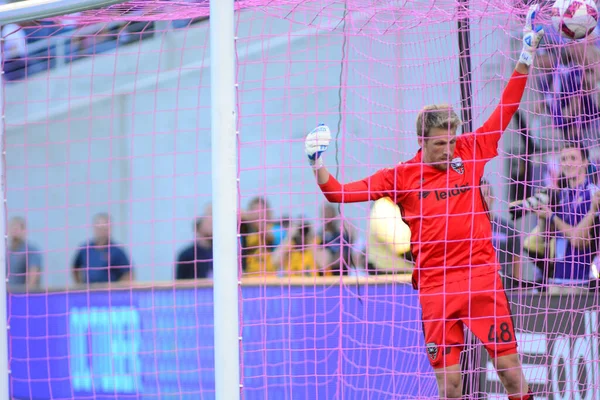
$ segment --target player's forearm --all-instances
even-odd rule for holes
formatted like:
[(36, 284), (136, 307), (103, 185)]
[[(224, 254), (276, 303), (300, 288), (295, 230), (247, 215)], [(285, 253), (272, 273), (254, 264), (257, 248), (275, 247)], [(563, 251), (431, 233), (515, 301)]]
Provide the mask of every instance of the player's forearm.
[(554, 226), (556, 231), (560, 233), (565, 236), (568, 240), (572, 242), (576, 237), (574, 234), (575, 227), (572, 226), (564, 221), (556, 215), (552, 215), (549, 222), (551, 222)]
[(592, 244), (590, 234), (592, 228), (596, 219), (596, 211), (590, 210), (582, 220), (575, 228), (573, 233), (575, 245), (580, 248), (589, 248)]
[(521, 74), (527, 75), (529, 72), (529, 66), (526, 64), (520, 62), (516, 64), (515, 71)]
[(324, 184), (318, 184), (327, 200), (332, 203), (346, 203), (363, 202), (371, 200), (371, 194), (369, 190), (369, 186), (366, 180), (359, 181), (341, 185), (332, 175), (327, 172), (328, 176)]
[(576, 226), (572, 226), (561, 219), (557, 216), (553, 214), (552, 220), (557, 230), (565, 236), (574, 247), (581, 248), (589, 247), (589, 232), (594, 221), (595, 217), (594, 213), (589, 212)]
[(315, 175), (317, 180), (317, 183), (320, 185), (326, 184), (329, 179), (330, 174), (326, 167), (324, 166), (321, 167), (315, 171)]

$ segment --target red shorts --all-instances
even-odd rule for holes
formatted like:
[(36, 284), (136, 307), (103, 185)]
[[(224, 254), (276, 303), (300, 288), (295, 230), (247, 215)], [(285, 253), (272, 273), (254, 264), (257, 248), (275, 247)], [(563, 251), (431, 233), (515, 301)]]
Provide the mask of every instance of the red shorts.
[(433, 368), (441, 368), (458, 364), (464, 341), (464, 325), (483, 343), (491, 358), (513, 354), (517, 353), (517, 346), (512, 318), (507, 298), (499, 274), (495, 274), (476, 277), (469, 280), (446, 284), (445, 288), (425, 288), (420, 291), (419, 296), (423, 314), (423, 326), (427, 354)]

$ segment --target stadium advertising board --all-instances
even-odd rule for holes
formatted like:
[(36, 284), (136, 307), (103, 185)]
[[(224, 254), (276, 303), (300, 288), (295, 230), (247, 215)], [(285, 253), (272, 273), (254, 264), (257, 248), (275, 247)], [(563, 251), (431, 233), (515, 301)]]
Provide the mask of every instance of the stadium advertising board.
[[(58, 399), (93, 397), (97, 399), (143, 398), (214, 399), (213, 294), (211, 287), (171, 288), (76, 291), (25, 295), (13, 292), (9, 297), (11, 370), (11, 390), (14, 398)], [(425, 354), (416, 293), (406, 284), (387, 284), (362, 286), (360, 299), (353, 286), (330, 285), (243, 286), (242, 344), (243, 348), (242, 375), (245, 399), (286, 398), (359, 398), (365, 389), (382, 393), (405, 393), (411, 397), (427, 398), (436, 395), (435, 381)]]
[[(213, 295), (211, 287), (171, 288), (105, 290), (35, 294), (12, 293), (9, 297), (11, 372), (11, 391), (14, 398), (58, 399), (94, 396), (99, 399), (142, 398), (159, 395), (165, 398), (214, 398)], [(436, 395), (435, 382), (424, 349), (418, 302), (415, 292), (407, 284), (362, 285), (360, 299), (352, 286), (329, 285), (317, 286), (244, 286), (242, 292), (244, 300), (242, 377), (245, 399), (275, 398), (358, 396), (364, 389), (385, 394), (401, 393), (411, 397), (430, 398)], [(512, 308), (526, 376), (536, 392), (551, 400), (587, 400), (600, 398), (596, 383), (600, 374), (597, 303), (593, 297), (552, 297), (535, 295), (512, 300)], [(489, 399), (506, 398), (487, 355), (483, 351), (479, 390)]]

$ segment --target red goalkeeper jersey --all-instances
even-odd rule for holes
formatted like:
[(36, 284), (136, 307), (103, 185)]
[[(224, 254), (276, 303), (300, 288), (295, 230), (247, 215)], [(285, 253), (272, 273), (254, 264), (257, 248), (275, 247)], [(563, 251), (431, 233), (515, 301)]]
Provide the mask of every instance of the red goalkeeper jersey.
[(412, 159), (393, 168), (384, 169), (363, 180), (342, 185), (331, 174), (328, 181), (320, 187), (329, 201), (347, 203), (374, 200), (388, 196), (400, 206), (403, 218), (411, 230), (411, 250), (416, 261), (416, 267), (413, 274), (413, 286), (418, 287), (433, 287), (486, 274), (495, 274), (499, 267), (491, 240), (492, 232), (486, 206), (479, 190), (486, 163), (498, 154), (498, 142), (518, 108), (526, 85), (527, 76), (516, 72), (511, 77), (496, 108), (488, 120), (476, 132), (460, 135), (457, 140), (454, 156), (447, 171), (442, 171), (422, 162), (421, 149)]

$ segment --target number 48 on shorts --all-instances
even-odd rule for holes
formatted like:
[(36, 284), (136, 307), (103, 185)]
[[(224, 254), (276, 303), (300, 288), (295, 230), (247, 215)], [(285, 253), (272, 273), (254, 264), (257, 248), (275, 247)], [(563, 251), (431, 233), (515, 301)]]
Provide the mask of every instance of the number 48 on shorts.
[(498, 327), (494, 324), (491, 325), (489, 331), (487, 339), (491, 343), (509, 343), (513, 341), (512, 327), (506, 322), (502, 322)]

